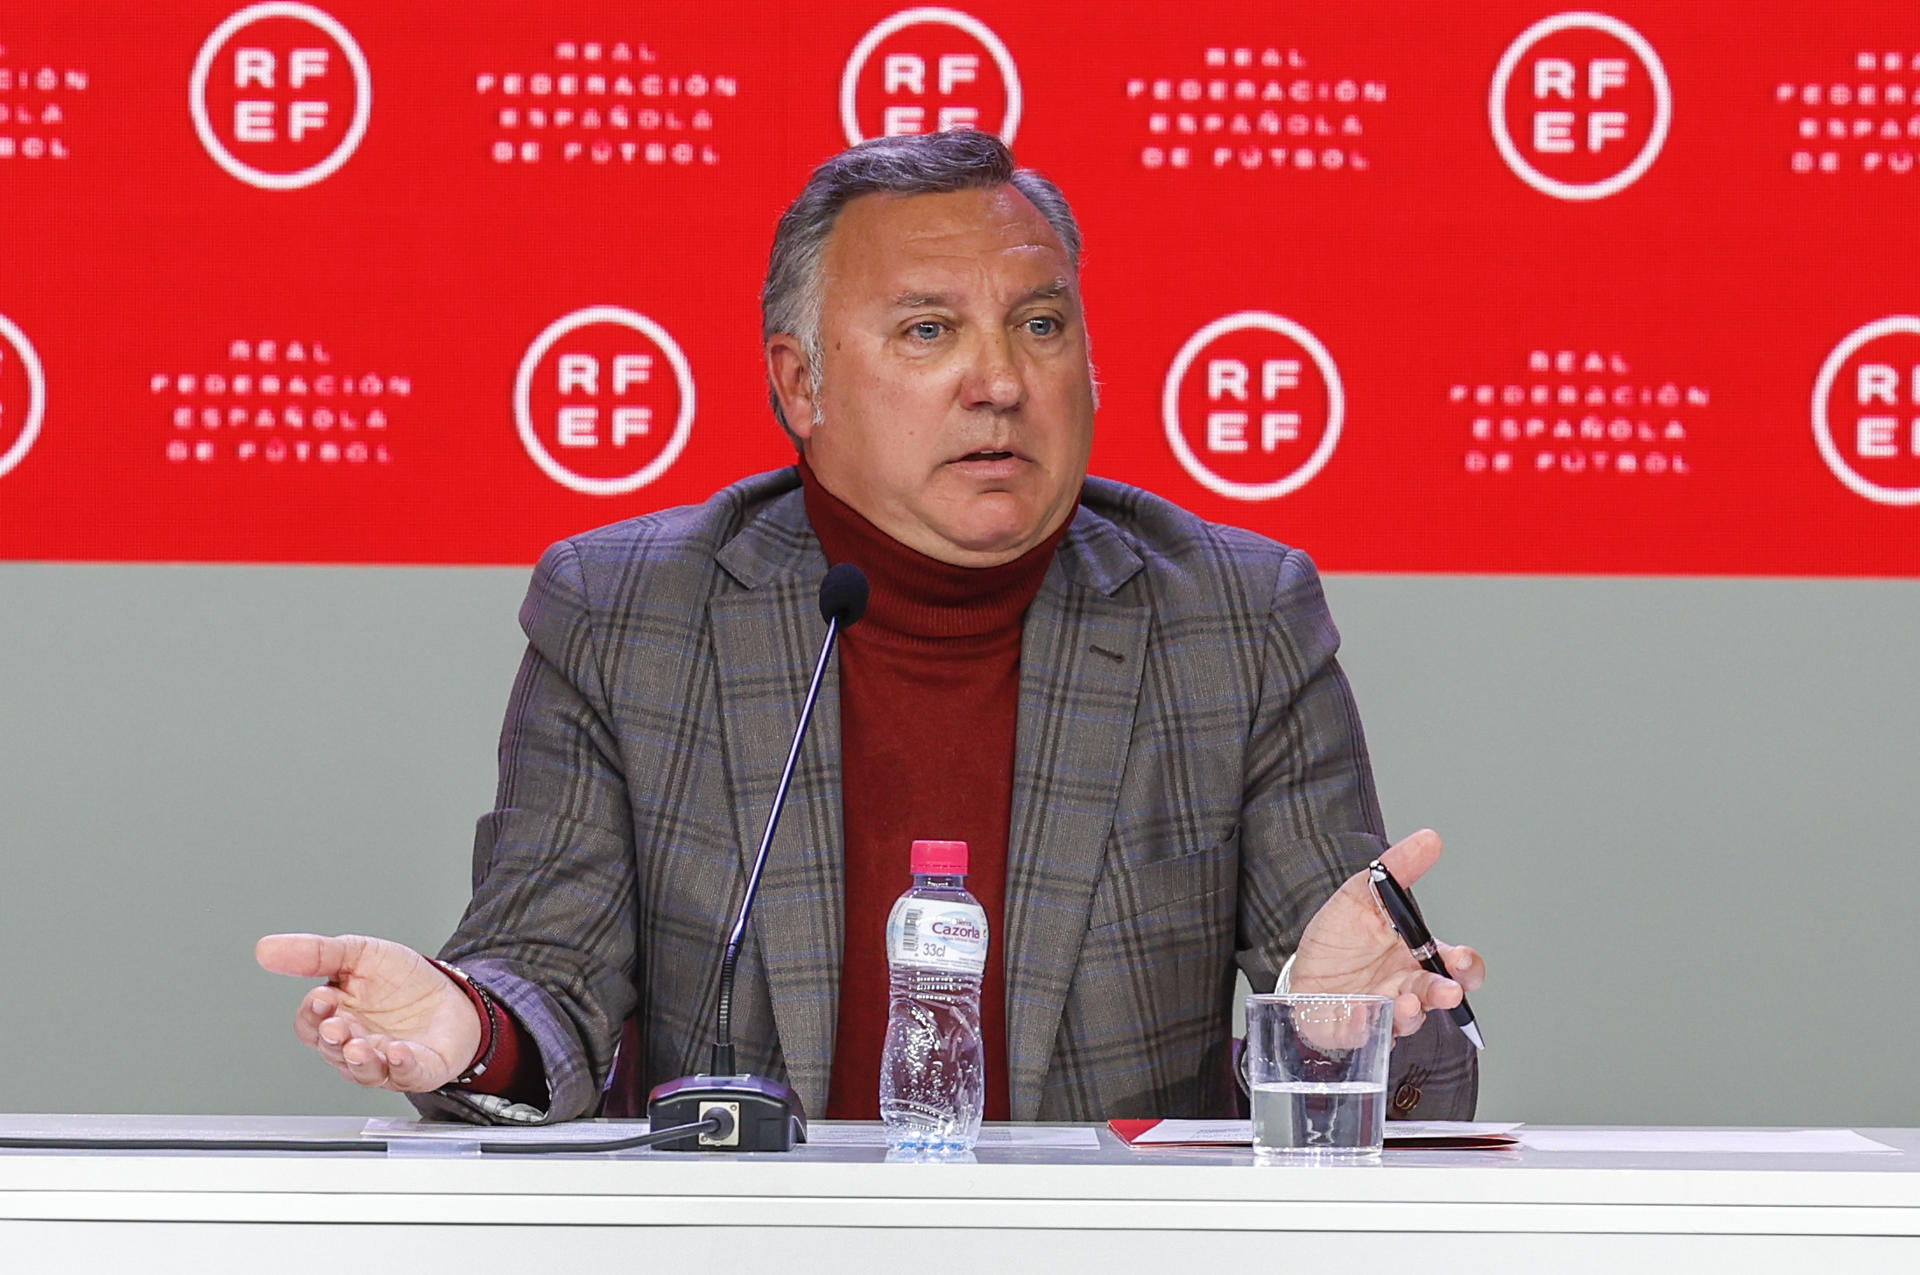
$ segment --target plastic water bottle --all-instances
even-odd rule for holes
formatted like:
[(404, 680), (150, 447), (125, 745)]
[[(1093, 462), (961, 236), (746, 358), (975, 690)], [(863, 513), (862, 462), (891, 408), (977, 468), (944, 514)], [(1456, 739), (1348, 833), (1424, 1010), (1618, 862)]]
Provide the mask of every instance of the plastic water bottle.
[(966, 842), (915, 841), (911, 850), (912, 886), (894, 904), (887, 926), (887, 952), (891, 971), (889, 1015), (880, 1072), (880, 1110), (889, 1148), (932, 1157), (969, 1152), (977, 1139), (983, 1113), (986, 1079), (980, 1024), (980, 993), (990, 940), (985, 912), (964, 886), (968, 863)]

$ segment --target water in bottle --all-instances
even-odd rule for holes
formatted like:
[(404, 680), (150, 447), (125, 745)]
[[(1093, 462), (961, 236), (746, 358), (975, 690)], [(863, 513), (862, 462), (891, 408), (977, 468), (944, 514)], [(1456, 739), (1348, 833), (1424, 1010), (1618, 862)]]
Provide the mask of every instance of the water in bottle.
[(880, 1111), (890, 1149), (935, 1158), (969, 1152), (977, 1138), (984, 1106), (986, 1075), (980, 1024), (980, 995), (989, 942), (985, 912), (965, 887), (968, 848), (965, 842), (915, 841), (911, 851), (912, 885), (893, 906), (887, 926), (887, 952), (891, 971), (889, 1016), (880, 1073)]

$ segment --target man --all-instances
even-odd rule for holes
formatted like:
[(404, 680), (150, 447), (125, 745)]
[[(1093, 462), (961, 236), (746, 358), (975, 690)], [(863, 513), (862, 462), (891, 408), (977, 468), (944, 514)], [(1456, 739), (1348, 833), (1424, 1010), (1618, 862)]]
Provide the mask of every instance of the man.
[[(426, 1112), (476, 1120), (563, 1120), (598, 1109), (624, 1017), (637, 1020), (622, 1067), (636, 1092), (704, 1065), (720, 950), (781, 764), (821, 631), (814, 595), (829, 561), (856, 560), (874, 581), (867, 617), (847, 634), (773, 846), (733, 1004), (740, 1065), (789, 1080), (811, 1115), (872, 1117), (885, 1006), (882, 925), (914, 836), (968, 840), (992, 939), (984, 1015), (991, 1120), (1223, 1115), (1232, 1109), (1230, 1003), (1236, 962), (1256, 985), (1395, 995), (1395, 1115), (1470, 1116), (1476, 1079), (1474, 1053), (1443, 1013), (1484, 975), (1471, 948), (1448, 950), (1449, 981), (1419, 969), (1374, 906), (1358, 870), (1385, 846), (1370, 771), (1316, 576), (1305, 555), (1239, 530), (1206, 524), (1143, 492), (1086, 477), (1096, 396), (1078, 284), (1079, 232), (1060, 193), (984, 133), (871, 141), (823, 164), (779, 224), (762, 303), (773, 407), (801, 453), (798, 468), (744, 480), (702, 505), (643, 517), (557, 544), (542, 559), (521, 616), (530, 642), (503, 729), (498, 807), (478, 827), (474, 899), (438, 965), (399, 945), (360, 937), (269, 936), (257, 951), (267, 969), (328, 980), (302, 1000), (295, 1031), (350, 1080), (410, 1092)], [(1439, 857), (1439, 839), (1423, 831), (1386, 852), (1396, 876), (1414, 881)]]

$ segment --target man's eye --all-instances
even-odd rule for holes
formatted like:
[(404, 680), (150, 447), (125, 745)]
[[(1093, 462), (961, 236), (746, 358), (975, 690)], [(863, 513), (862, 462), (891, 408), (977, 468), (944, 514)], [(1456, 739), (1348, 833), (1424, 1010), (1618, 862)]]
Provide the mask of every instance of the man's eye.
[(943, 330), (943, 326), (936, 321), (924, 320), (912, 324), (908, 330), (912, 336), (919, 340), (930, 341), (938, 338)]
[(1046, 316), (1037, 316), (1026, 321), (1025, 325), (1032, 334), (1038, 336), (1051, 336), (1058, 332), (1061, 326), (1059, 320)]

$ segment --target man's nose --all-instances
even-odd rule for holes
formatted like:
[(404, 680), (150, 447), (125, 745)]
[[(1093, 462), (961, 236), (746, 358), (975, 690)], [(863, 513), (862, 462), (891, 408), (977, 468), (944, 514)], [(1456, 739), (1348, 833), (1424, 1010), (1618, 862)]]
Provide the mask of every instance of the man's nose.
[(962, 385), (963, 403), (969, 408), (1003, 411), (1019, 408), (1025, 397), (1024, 374), (1013, 342), (1005, 331), (981, 333), (975, 345)]

